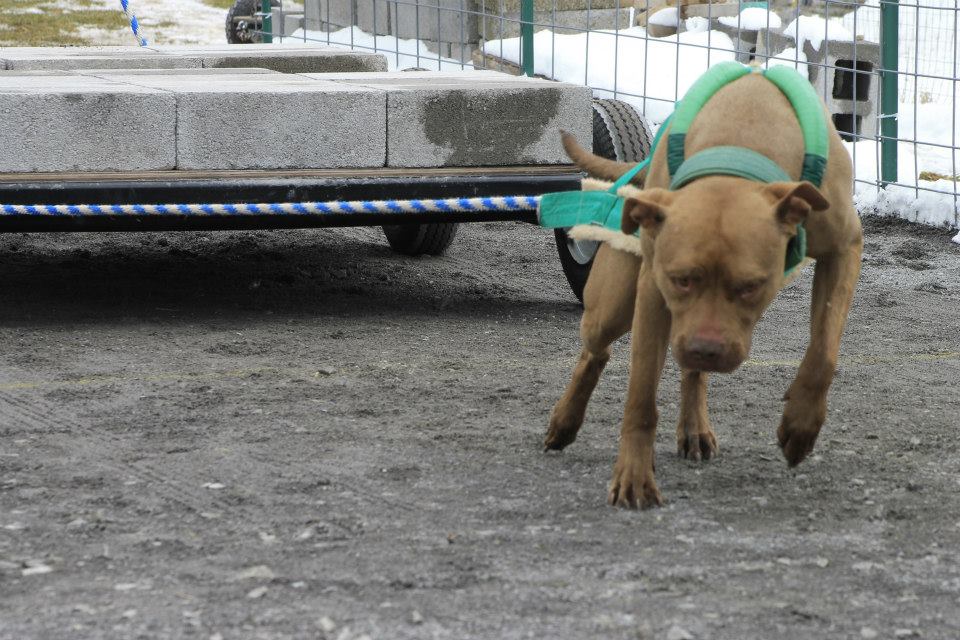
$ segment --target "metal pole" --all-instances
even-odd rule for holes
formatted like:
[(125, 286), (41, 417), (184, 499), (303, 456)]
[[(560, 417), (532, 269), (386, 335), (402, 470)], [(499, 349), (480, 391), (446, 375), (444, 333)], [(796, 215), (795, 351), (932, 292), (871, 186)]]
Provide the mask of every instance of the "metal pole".
[(897, 181), (898, 175), (897, 149), (898, 145), (898, 111), (899, 93), (898, 86), (899, 36), (898, 32), (899, 20), (899, 0), (881, 0), (881, 112), (880, 116), (881, 140), (881, 182), (884, 186)]
[(262, 0), (261, 5), (261, 13), (263, 13), (262, 26), (262, 43), (272, 43), (272, 8), (270, 0)]
[(526, 76), (534, 76), (534, 55), (533, 32), (534, 8), (534, 0), (521, 0), (521, 43), (522, 53), (521, 57), (523, 72)]

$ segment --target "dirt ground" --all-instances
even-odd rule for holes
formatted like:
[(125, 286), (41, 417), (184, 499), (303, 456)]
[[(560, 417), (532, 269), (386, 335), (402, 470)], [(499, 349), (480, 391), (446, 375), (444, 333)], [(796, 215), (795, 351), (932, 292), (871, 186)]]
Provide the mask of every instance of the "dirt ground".
[(697, 464), (676, 458), (673, 432), (678, 400), (677, 367), (669, 361), (660, 395), (658, 478), (667, 505), (647, 512), (618, 511), (604, 504), (628, 372), (627, 341), (620, 340), (577, 443), (556, 456), (540, 450), (549, 410), (565, 384), (578, 350), (579, 308), (562, 278), (551, 235), (524, 224), (466, 225), (445, 258), (406, 259), (390, 253), (379, 230), (0, 236), (0, 639), (57, 638), (318, 638), (322, 639), (487, 638), (743, 639), (960, 637), (960, 386), (960, 250), (944, 231), (873, 221), (869, 223), (864, 270), (845, 339), (826, 426), (812, 459), (789, 471), (774, 441), (783, 395), (805, 346), (810, 273), (781, 293), (759, 326), (750, 361), (734, 374), (712, 378), (710, 408), (722, 451), (718, 460)]

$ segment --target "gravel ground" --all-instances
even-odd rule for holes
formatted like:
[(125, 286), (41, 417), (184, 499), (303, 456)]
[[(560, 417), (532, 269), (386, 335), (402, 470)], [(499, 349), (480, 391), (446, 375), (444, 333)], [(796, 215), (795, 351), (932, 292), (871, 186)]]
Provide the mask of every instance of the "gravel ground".
[(774, 442), (783, 396), (805, 346), (810, 274), (781, 293), (758, 329), (751, 360), (734, 374), (712, 377), (710, 407), (722, 450), (719, 459), (698, 465), (676, 458), (673, 432), (678, 400), (678, 369), (669, 361), (660, 396), (658, 478), (667, 506), (643, 512), (616, 511), (604, 504), (627, 377), (627, 341), (620, 340), (576, 444), (557, 456), (540, 451), (549, 411), (565, 384), (578, 351), (579, 308), (562, 279), (550, 236), (534, 227), (514, 224), (466, 225), (446, 258), (406, 259), (390, 253), (378, 230), (0, 236), (0, 341), (0, 638), (329, 638), (628, 638), (632, 639), (953, 638), (960, 636), (960, 460), (956, 432), (960, 415), (960, 249), (945, 231), (870, 221), (861, 283), (846, 335), (826, 426), (813, 457), (788, 471)]

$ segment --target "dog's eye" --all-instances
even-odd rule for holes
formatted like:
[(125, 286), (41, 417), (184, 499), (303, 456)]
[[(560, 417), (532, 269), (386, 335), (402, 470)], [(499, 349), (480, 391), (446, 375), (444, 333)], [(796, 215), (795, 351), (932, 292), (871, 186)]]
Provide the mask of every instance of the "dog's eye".
[(758, 292), (761, 288), (763, 283), (757, 282), (745, 284), (737, 288), (736, 292), (739, 296), (744, 298), (749, 297)]
[(671, 278), (672, 282), (677, 289), (683, 292), (687, 292), (691, 289), (693, 285), (693, 281), (691, 277), (687, 276), (680, 276)]

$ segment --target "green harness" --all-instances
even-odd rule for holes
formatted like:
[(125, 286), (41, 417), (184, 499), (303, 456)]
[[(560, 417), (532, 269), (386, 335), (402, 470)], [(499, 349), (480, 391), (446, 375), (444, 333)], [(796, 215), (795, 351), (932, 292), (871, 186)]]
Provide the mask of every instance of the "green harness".
[[(667, 162), (671, 179), (670, 190), (676, 190), (701, 177), (712, 175), (734, 176), (765, 183), (791, 181), (791, 177), (775, 162), (763, 155), (747, 148), (732, 146), (712, 147), (685, 159), (685, 139), (690, 126), (701, 109), (719, 89), (750, 73), (761, 74), (777, 86), (793, 106), (803, 134), (805, 150), (801, 179), (820, 187), (828, 158), (829, 140), (824, 112), (818, 96), (808, 80), (789, 67), (779, 66), (764, 70), (730, 61), (714, 66), (698, 79), (658, 130), (648, 157), (624, 175), (607, 191), (582, 191), (545, 194), (541, 199), (538, 215), (540, 225), (549, 228), (565, 228), (580, 225), (592, 225), (620, 231), (624, 200), (616, 192), (648, 166), (664, 133), (670, 129), (667, 139)], [(801, 224), (788, 245), (784, 272), (789, 275), (806, 257), (806, 232)]]

